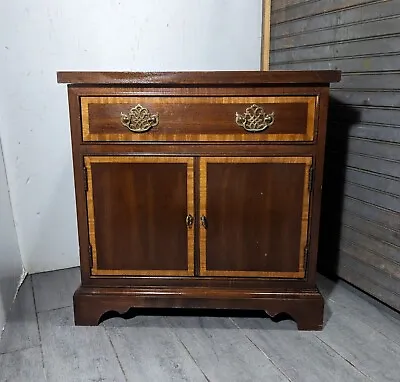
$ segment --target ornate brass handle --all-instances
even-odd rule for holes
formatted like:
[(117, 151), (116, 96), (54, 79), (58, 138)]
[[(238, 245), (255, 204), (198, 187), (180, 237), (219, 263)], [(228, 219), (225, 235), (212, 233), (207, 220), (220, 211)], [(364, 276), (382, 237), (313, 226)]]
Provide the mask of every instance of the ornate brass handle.
[(193, 216), (190, 214), (188, 214), (186, 218), (186, 224), (188, 228), (192, 228), (194, 220)]
[(203, 227), (206, 229), (208, 228), (208, 224), (207, 219), (204, 215), (202, 216), (201, 216), (200, 220)]
[(121, 113), (121, 122), (123, 126), (127, 127), (130, 131), (140, 133), (145, 132), (158, 125), (159, 121), (158, 113), (152, 115), (148, 109), (139, 104), (132, 108), (131, 108), (128, 114)]
[(275, 118), (274, 113), (266, 114), (263, 108), (255, 104), (247, 108), (244, 114), (236, 113), (236, 124), (241, 127), (243, 127), (246, 131), (251, 132), (262, 132), (274, 123)]

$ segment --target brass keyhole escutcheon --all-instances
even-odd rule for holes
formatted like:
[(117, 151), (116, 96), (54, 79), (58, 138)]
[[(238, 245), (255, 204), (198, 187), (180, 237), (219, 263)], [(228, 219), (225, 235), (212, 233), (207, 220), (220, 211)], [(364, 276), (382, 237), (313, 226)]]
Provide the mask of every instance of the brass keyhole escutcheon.
[(207, 218), (203, 215), (200, 220), (201, 221), (201, 225), (206, 229), (208, 228), (208, 223)]
[(192, 228), (194, 221), (194, 219), (192, 215), (190, 214), (188, 214), (186, 218), (186, 224), (188, 228)]

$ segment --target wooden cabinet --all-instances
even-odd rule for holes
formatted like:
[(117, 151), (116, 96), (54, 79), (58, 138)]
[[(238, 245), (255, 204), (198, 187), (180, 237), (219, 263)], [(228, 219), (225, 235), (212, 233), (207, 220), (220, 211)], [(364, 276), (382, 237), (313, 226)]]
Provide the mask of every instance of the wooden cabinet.
[(315, 286), (315, 275), (329, 82), (339, 80), (340, 73), (332, 71), (314, 72), (97, 73), (63, 72), (58, 73), (59, 82), (68, 83), (81, 263), (82, 284), (74, 296), (75, 320), (78, 325), (95, 325), (106, 311), (124, 312), (132, 307), (263, 309), (272, 316), (285, 311), (296, 320), (300, 329), (320, 329), (322, 325), (323, 300)]

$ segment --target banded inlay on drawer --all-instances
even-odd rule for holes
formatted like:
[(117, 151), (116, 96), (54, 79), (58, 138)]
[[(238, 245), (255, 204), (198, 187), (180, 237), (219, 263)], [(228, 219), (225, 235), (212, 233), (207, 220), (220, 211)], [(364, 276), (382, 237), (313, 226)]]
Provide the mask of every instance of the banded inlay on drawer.
[(155, 96), (131, 97), (124, 97), (81, 97), (81, 105), (83, 141), (123, 142), (148, 141), (255, 141), (303, 141), (310, 142), (314, 140), (316, 120), (316, 105), (319, 97), (311, 96), (230, 97), (159, 97)]

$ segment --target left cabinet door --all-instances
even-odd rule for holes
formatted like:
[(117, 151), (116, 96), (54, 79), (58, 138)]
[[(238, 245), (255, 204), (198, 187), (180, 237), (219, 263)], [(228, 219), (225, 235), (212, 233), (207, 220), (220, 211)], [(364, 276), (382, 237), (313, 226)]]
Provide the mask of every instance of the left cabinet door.
[(194, 228), (190, 218), (194, 213), (194, 163), (192, 157), (104, 156), (86, 156), (84, 161), (87, 175), (87, 204), (89, 239), (91, 250), (91, 275), (96, 276), (192, 276), (194, 272)]

